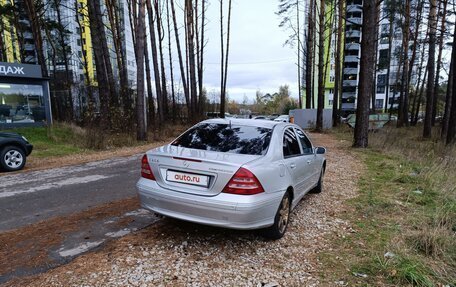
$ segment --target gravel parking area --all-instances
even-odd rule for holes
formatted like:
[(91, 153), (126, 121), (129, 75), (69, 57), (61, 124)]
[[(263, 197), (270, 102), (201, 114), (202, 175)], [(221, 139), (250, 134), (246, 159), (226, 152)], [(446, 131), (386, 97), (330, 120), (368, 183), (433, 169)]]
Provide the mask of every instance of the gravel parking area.
[[(285, 237), (277, 241), (269, 241), (262, 238), (256, 231), (237, 231), (203, 226), (170, 219), (165, 219), (147, 228), (109, 243), (98, 250), (84, 255), (70, 263), (40, 275), (7, 283), (12, 286), (248, 286), (334, 286), (336, 282), (325, 282), (320, 279), (320, 265), (317, 254), (321, 251), (332, 251), (328, 239), (333, 236), (343, 236), (353, 231), (350, 225), (342, 219), (342, 213), (349, 212), (349, 208), (343, 203), (356, 195), (356, 182), (363, 168), (362, 163), (349, 151), (350, 142), (337, 140), (327, 134), (312, 134), (313, 141), (318, 145), (327, 147), (327, 171), (325, 176), (324, 189), (321, 194), (308, 194), (294, 211)], [(332, 270), (322, 270), (327, 273)]]

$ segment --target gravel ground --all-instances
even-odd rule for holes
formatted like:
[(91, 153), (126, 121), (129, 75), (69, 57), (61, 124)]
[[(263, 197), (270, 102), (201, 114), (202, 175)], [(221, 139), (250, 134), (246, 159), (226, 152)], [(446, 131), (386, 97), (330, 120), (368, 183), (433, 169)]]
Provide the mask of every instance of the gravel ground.
[(326, 134), (311, 134), (315, 144), (327, 147), (327, 171), (325, 176), (324, 191), (320, 194), (308, 194), (292, 213), (290, 225), (284, 238), (277, 241), (266, 241), (255, 231), (237, 231), (203, 226), (170, 219), (165, 219), (150, 227), (112, 242), (97, 251), (86, 254), (66, 265), (37, 276), (14, 282), (9, 282), (10, 286), (177, 286), (334, 286), (337, 282), (322, 282), (319, 276), (321, 265), (318, 260), (318, 252), (323, 251), (331, 251), (330, 238), (334, 236), (343, 236), (354, 231), (348, 223), (341, 219), (343, 212), (350, 212), (344, 201), (356, 195), (356, 182), (363, 168), (362, 163), (348, 150), (349, 142), (337, 140)]

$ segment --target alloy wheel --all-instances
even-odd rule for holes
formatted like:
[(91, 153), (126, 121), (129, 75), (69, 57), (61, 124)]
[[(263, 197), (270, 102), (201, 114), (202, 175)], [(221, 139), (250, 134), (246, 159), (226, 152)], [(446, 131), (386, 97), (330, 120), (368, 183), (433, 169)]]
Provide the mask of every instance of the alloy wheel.
[(22, 155), (19, 151), (13, 149), (6, 152), (4, 157), (4, 161), (7, 166), (13, 169), (15, 169), (21, 166), (24, 160), (23, 156)]
[(289, 202), (289, 198), (290, 197), (286, 196), (282, 199), (281, 205), (281, 209), (280, 207), (279, 214), (278, 225), (280, 233), (284, 233), (288, 223), (289, 217), (290, 206)]

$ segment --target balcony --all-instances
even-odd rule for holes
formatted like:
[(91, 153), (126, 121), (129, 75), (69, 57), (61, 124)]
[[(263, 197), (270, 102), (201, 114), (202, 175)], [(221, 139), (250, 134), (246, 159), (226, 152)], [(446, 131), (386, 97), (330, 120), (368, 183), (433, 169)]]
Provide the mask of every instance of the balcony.
[(347, 87), (352, 86), (357, 86), (358, 82), (357, 80), (343, 80), (343, 86)]
[(354, 92), (344, 92), (343, 94), (342, 92), (342, 97), (343, 99), (352, 98), (356, 98), (357, 94)]
[(362, 25), (362, 18), (358, 17), (359, 18), (347, 18), (346, 22), (348, 23), (346, 24), (351, 24)]
[(35, 50), (35, 45), (33, 44), (25, 44), (24, 46), (24, 50), (29, 51)]
[(26, 56), (24, 60), (24, 63), (35, 63), (37, 62), (37, 58), (36, 60), (35, 56), (29, 56), (31, 55), (27, 56)]
[(358, 68), (344, 68), (343, 72), (345, 73), (343, 74), (350, 75), (357, 75), (358, 73)]
[(354, 37), (359, 38), (361, 36), (361, 32), (358, 30), (347, 30), (346, 32), (346, 36), (347, 38)]
[(33, 41), (33, 34), (31, 32), (27, 31), (23, 33), (23, 38), (26, 39), (32, 39)]
[(351, 4), (353, 5), (348, 5), (347, 8), (347, 13), (354, 12), (362, 12), (362, 5), (361, 5)]
[(359, 57), (357, 56), (353, 56), (349, 55), (351, 56), (346, 56), (345, 55), (344, 62), (359, 62)]
[(355, 103), (342, 103), (341, 107), (343, 111), (344, 110), (355, 110)]
[(360, 48), (360, 44), (358, 43), (349, 43), (345, 45), (345, 49), (348, 50), (359, 50)]

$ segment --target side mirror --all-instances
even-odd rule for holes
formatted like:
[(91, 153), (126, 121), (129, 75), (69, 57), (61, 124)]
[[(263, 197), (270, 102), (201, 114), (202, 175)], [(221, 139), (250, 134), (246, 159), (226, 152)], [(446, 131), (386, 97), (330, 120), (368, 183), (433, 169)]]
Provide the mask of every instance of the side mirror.
[(317, 147), (316, 150), (316, 154), (324, 154), (326, 153), (326, 149), (323, 147)]

